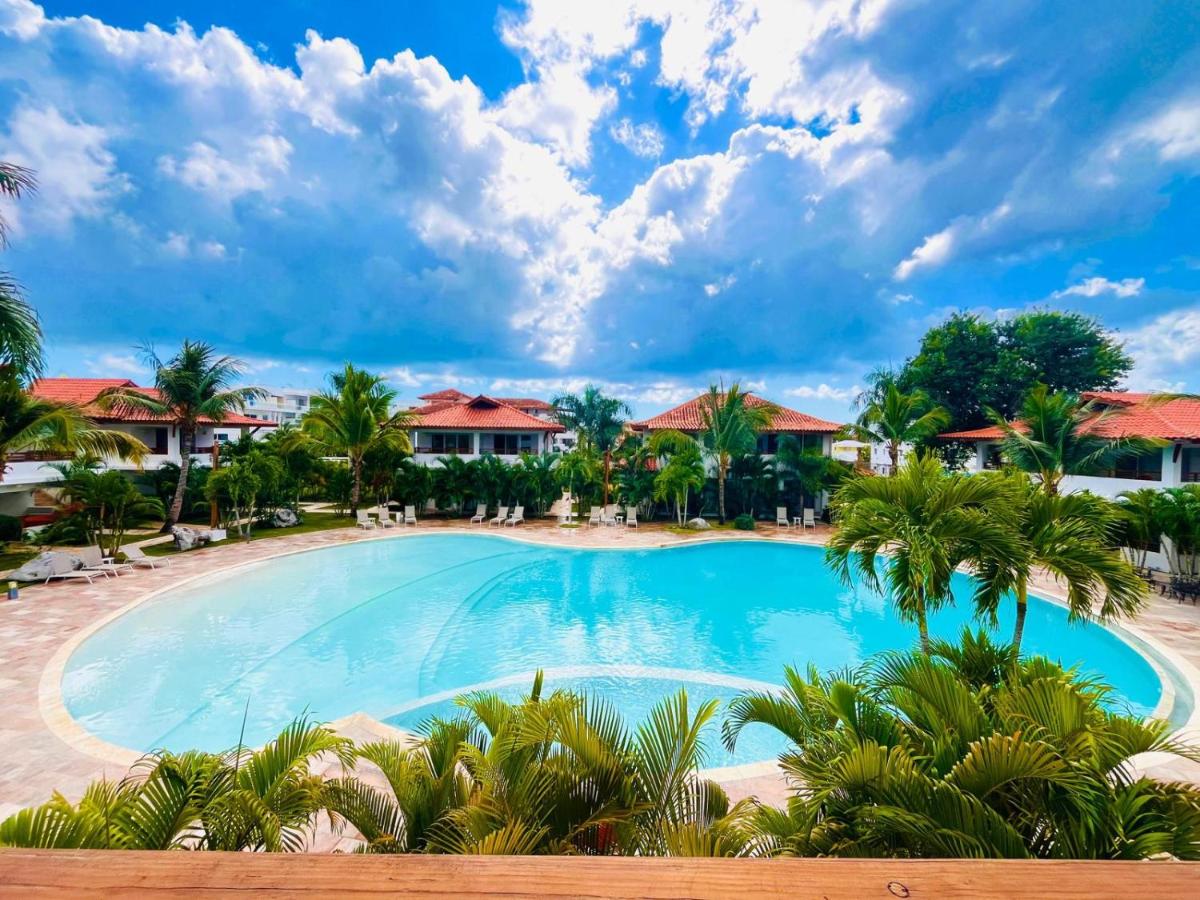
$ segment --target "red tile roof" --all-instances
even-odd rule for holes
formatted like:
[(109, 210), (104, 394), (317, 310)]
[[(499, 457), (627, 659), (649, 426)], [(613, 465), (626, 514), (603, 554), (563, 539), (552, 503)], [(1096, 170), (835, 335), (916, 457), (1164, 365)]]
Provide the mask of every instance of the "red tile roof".
[[(101, 422), (115, 422), (157, 424), (170, 424), (170, 417), (157, 417), (145, 410), (104, 410), (95, 405), (95, 400), (102, 391), (114, 388), (131, 388), (150, 397), (158, 397), (155, 388), (140, 387), (128, 379), (76, 378), (45, 378), (35, 382), (31, 389), (31, 394), (40, 399), (81, 406), (89, 417)], [(237, 414), (229, 414), (218, 423), (206, 417), (199, 420), (202, 425), (264, 427), (276, 427), (275, 423)]]
[[(1156, 395), (1145, 393), (1110, 392), (1086, 392), (1082, 398), (1095, 402), (1098, 407), (1113, 410), (1086, 430), (1101, 436), (1113, 438), (1126, 437), (1140, 437), (1164, 440), (1200, 440), (1200, 400), (1178, 399), (1167, 402), (1147, 402)], [(996, 425), (981, 428), (940, 434), (942, 439), (953, 440), (997, 441), (1003, 438), (1003, 432)], [(1015, 426), (1021, 428), (1019, 421)]]
[(536, 409), (545, 411), (549, 411), (553, 409), (552, 405), (548, 402), (540, 399), (532, 398), (495, 398), (501, 403), (521, 409)]
[[(651, 430), (674, 429), (686, 432), (697, 432), (703, 429), (703, 420), (700, 404), (706, 395), (701, 395), (661, 414), (639, 422), (630, 423), (634, 430)], [(775, 404), (778, 411), (769, 430), (778, 433), (836, 433), (842, 426), (836, 423), (824, 420)], [(769, 402), (751, 394), (747, 394), (747, 406), (760, 406)]]
[(480, 395), (465, 402), (450, 402), (436, 403), (412, 410), (419, 418), (417, 427), (426, 428), (489, 431), (537, 431), (541, 432), (562, 431), (562, 426), (527, 414), (495, 398)]
[(462, 402), (470, 400), (471, 396), (455, 389), (449, 388), (423, 395), (419, 395), (418, 399), (425, 400), (431, 402)]

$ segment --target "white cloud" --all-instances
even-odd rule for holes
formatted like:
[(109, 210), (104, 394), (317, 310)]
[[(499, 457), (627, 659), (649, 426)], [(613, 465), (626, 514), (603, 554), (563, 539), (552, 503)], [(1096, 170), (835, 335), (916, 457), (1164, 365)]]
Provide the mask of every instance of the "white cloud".
[(222, 201), (230, 201), (245, 193), (264, 190), (275, 176), (287, 173), (293, 147), (288, 140), (278, 135), (264, 134), (252, 139), (239, 148), (238, 160), (222, 157), (216, 148), (202, 141), (197, 141), (190, 146), (186, 157), (178, 161), (172, 155), (163, 155), (158, 161), (159, 172), (198, 191), (209, 194)]
[[(1129, 380), (1129, 386), (1134, 389), (1157, 390), (1181, 390), (1194, 374), (1200, 363), (1200, 305), (1165, 313), (1137, 328), (1123, 332), (1125, 347), (1136, 362)], [(1189, 385), (1193, 390), (1200, 386), (1193, 382)]]
[(162, 251), (165, 255), (181, 259), (197, 257), (204, 259), (215, 260), (226, 259), (227, 251), (225, 245), (215, 240), (196, 240), (186, 233), (171, 231), (160, 245)]
[(664, 138), (657, 126), (649, 123), (634, 125), (630, 118), (622, 118), (610, 126), (609, 133), (612, 138), (638, 156), (645, 158), (659, 158), (664, 150)]
[(29, 0), (5, 0), (0, 6), (0, 33), (10, 35), (22, 40), (29, 40), (35, 37), (45, 23), (45, 16), (42, 8)]
[(140, 377), (148, 376), (149, 372), (145, 365), (137, 358), (131, 354), (120, 354), (112, 352), (103, 352), (98, 357), (85, 358), (85, 367), (91, 373), (99, 377), (125, 377), (136, 381)]
[(789, 388), (784, 391), (784, 395), (805, 399), (829, 400), (841, 402), (849, 402), (863, 390), (857, 385), (845, 388), (838, 388), (823, 382), (815, 387), (808, 385), (802, 385), (797, 387)]
[(927, 236), (919, 247), (914, 249), (910, 256), (897, 265), (892, 276), (899, 281), (904, 281), (918, 268), (939, 266), (949, 259), (955, 246), (957, 226), (951, 226), (935, 234)]
[(733, 286), (737, 281), (736, 276), (731, 274), (714, 282), (708, 283), (703, 286), (703, 290), (708, 297), (714, 297)]
[(1129, 143), (1144, 143), (1154, 146), (1162, 160), (1173, 161), (1200, 155), (1200, 99), (1189, 98), (1168, 107), (1132, 129)]
[(1145, 284), (1145, 278), (1126, 278), (1119, 281), (1112, 281), (1104, 277), (1094, 276), (1083, 280), (1076, 284), (1055, 292), (1050, 297), (1059, 298), (1070, 296), (1077, 296), (1092, 298), (1108, 294), (1121, 298), (1135, 297), (1141, 293)]

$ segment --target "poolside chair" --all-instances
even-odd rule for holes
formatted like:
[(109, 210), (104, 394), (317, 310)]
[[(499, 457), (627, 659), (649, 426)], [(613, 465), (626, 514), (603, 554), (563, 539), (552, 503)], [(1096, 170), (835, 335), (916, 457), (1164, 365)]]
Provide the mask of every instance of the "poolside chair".
[(627, 528), (631, 527), (635, 528), (638, 527), (637, 514), (637, 510), (636, 506), (630, 506), (626, 508), (624, 524)]
[(802, 529), (812, 528), (816, 530), (815, 512), (813, 508), (803, 508)]
[(86, 579), (90, 584), (95, 576), (107, 577), (107, 573), (93, 570), (80, 570), (75, 568), (75, 560), (65, 554), (55, 554), (51, 560), (52, 569), (50, 574), (46, 579), (46, 583), (53, 579)]
[(524, 523), (525, 519), (523, 515), (523, 511), (524, 507), (517, 505), (510, 517), (505, 521), (505, 525), (514, 527), (519, 524)]
[(168, 557), (156, 558), (146, 555), (140, 546), (132, 545), (131, 546), (122, 548), (121, 551), (125, 556), (127, 563), (135, 567), (141, 566), (154, 569), (161, 565), (169, 567), (171, 565), (171, 561)]
[(133, 565), (126, 563), (117, 563), (113, 557), (103, 557), (101, 549), (97, 546), (90, 546), (82, 549), (77, 555), (83, 564), (83, 570), (96, 571), (117, 575), (122, 571), (133, 571)]
[(475, 513), (470, 520), (470, 524), (478, 524), (482, 526), (487, 516), (487, 504), (478, 504)]
[(495, 517), (489, 520), (489, 526), (493, 525), (500, 526), (506, 521), (508, 517), (509, 507), (505, 506), (500, 506), (498, 509), (498, 515)]
[(415, 505), (406, 505), (404, 508), (404, 516), (402, 524), (406, 526), (410, 524), (416, 526), (418, 522), (415, 512)]
[(376, 527), (376, 523), (364, 509), (357, 512), (357, 527), (365, 529), (373, 529)]
[(602, 524), (602, 508), (598, 506), (592, 506), (589, 513), (588, 524), (590, 526), (598, 526)]
[(397, 523), (392, 517), (390, 510), (382, 508), (378, 508), (378, 521), (380, 526), (384, 528), (389, 528), (396, 527)]
[(782, 526), (788, 528), (790, 528), (792, 524), (787, 515), (787, 507), (777, 507), (776, 527)]
[(602, 524), (609, 526), (614, 526), (617, 524), (616, 513), (616, 505), (610, 505), (602, 508)]

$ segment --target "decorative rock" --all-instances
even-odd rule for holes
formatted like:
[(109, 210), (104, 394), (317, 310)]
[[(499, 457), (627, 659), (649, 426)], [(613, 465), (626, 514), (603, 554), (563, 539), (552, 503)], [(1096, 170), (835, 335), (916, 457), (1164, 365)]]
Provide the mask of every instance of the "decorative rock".
[(175, 525), (172, 530), (176, 545), (180, 551), (187, 551), (203, 545), (209, 541), (210, 535), (206, 532), (201, 532), (191, 527)]
[(696, 530), (708, 530), (710, 527), (706, 520), (700, 517), (696, 517), (687, 522), (687, 527)]
[(72, 559), (74, 569), (82, 567), (82, 562), (73, 555), (56, 551), (44, 551), (36, 557), (28, 561), (9, 575), (9, 579), (25, 582), (44, 581), (54, 572), (54, 559), (62, 557)]
[(294, 510), (282, 508), (275, 512), (272, 521), (272, 527), (279, 528), (293, 527), (300, 524), (300, 518)]

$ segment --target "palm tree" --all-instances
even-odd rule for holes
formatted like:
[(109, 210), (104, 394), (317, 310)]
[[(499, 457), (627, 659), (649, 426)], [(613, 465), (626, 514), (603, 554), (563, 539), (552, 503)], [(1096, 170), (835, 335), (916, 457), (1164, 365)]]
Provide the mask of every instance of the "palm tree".
[(797, 787), (785, 810), (763, 807), (747, 823), (759, 852), (789, 856), (1145, 859), (1160, 855), (1188, 859), (1200, 858), (1200, 794), (1194, 786), (1156, 781), (1139, 775), (1132, 757), (1150, 750), (1195, 760), (1200, 751), (1171, 737), (1169, 723), (1113, 712), (1108, 689), (1040, 657), (1017, 662), (1013, 651), (975, 637), (970, 647), (948, 648), (939, 644), (933, 657), (911, 652), (887, 654), (858, 670), (821, 675), (811, 668), (806, 676), (788, 668), (785, 692), (743, 694), (732, 703), (724, 738), (731, 749), (748, 723), (764, 724), (781, 732), (792, 745), (780, 762)]
[[(0, 270), (0, 369), (14, 374), (19, 381), (27, 382), (41, 375), (44, 362), (41, 330), (37, 315), (24, 298), (19, 285), (7, 272)], [(20, 166), (0, 161), (0, 198), (20, 199), (24, 195), (36, 191), (37, 183), (33, 172)], [(0, 250), (7, 246), (8, 228), (5, 219), (0, 214)]]
[(1125, 546), (1129, 547), (1135, 566), (1139, 569), (1146, 569), (1147, 555), (1152, 545), (1157, 545), (1161, 542), (1160, 501), (1161, 493), (1158, 489), (1145, 488), (1136, 490), (1120, 492), (1114, 507), (1124, 523)]
[(557, 482), (554, 470), (559, 461), (559, 453), (541, 454), (521, 453), (519, 465), (513, 467), (513, 475), (514, 487), (523, 502), (534, 509), (539, 517), (544, 514), (554, 500), (557, 488)]
[(727, 391), (723, 386), (712, 385), (707, 393), (700, 398), (699, 407), (702, 423), (700, 438), (705, 450), (716, 461), (719, 521), (723, 524), (726, 519), (725, 493), (727, 476), (733, 458), (752, 452), (756, 446), (758, 433), (770, 427), (778, 408), (763, 402), (755, 402), (750, 394), (741, 390), (736, 382)]
[(347, 456), (352, 476), (350, 515), (356, 515), (361, 495), (363, 462), (364, 455), (373, 448), (386, 447), (411, 454), (412, 446), (407, 432), (415, 425), (416, 418), (408, 412), (393, 412), (391, 408), (397, 393), (388, 386), (384, 378), (356, 368), (348, 362), (342, 371), (330, 375), (330, 389), (313, 397), (309, 411), (302, 420), (301, 429), (324, 454)]
[(625, 424), (632, 413), (630, 407), (624, 401), (604, 395), (597, 386), (588, 384), (582, 394), (561, 394), (552, 400), (559, 423), (578, 434), (580, 449), (600, 454), (603, 459), (603, 502), (606, 507), (609, 499), (611, 464), (611, 454), (624, 432)]
[(851, 476), (836, 492), (833, 503), (837, 527), (827, 547), (826, 559), (848, 586), (855, 571), (870, 588), (878, 591), (885, 585), (902, 618), (917, 623), (922, 651), (930, 651), (927, 614), (952, 601), (952, 577), (960, 564), (988, 559), (995, 565), (1016, 565), (1025, 558), (1020, 536), (1007, 511), (1008, 492), (999, 481), (944, 472), (936, 459), (928, 455), (911, 457), (895, 477)]
[(1176, 577), (1193, 583), (1200, 579), (1200, 485), (1190, 484), (1184, 486), (1164, 489), (1160, 493), (1156, 518), (1160, 532), (1165, 539), (1163, 543), (1171, 573)]
[(573, 498), (582, 502), (582, 498), (594, 491), (602, 476), (600, 461), (589, 451), (578, 447), (562, 456), (556, 470), (560, 484), (566, 487)]
[(145, 392), (136, 388), (119, 387), (103, 391), (96, 401), (102, 408), (128, 412), (147, 413), (174, 426), (179, 434), (181, 454), (180, 470), (175, 493), (162, 530), (167, 533), (181, 517), (195, 436), (202, 420), (219, 424), (227, 415), (243, 410), (248, 399), (264, 396), (265, 391), (251, 387), (230, 387), (244, 371), (244, 365), (237, 359), (227, 356), (217, 356), (213, 347), (206, 343), (185, 340), (177, 354), (164, 362), (149, 345), (143, 349), (144, 361), (154, 372), (154, 392)]
[(1122, 457), (1150, 452), (1165, 446), (1162, 441), (1136, 437), (1107, 437), (1102, 434), (1102, 426), (1123, 414), (1122, 409), (1098, 409), (1093, 402), (1080, 400), (1076, 395), (1065, 392), (1052, 392), (1044, 385), (1038, 385), (1026, 396), (1015, 424), (992, 412), (994, 422), (1004, 435), (1001, 448), (1008, 461), (1020, 470), (1037, 475), (1044, 491), (1051, 494), (1057, 494), (1063, 477), (1070, 475), (1091, 475), (1110, 468)]
[(1015, 594), (1016, 612), (1012, 643), (1016, 651), (1020, 651), (1027, 611), (1029, 579), (1037, 569), (1045, 569), (1065, 585), (1070, 619), (1085, 618), (1095, 615), (1103, 620), (1121, 616), (1131, 617), (1143, 607), (1147, 596), (1147, 586), (1116, 546), (1119, 520), (1110, 502), (1087, 492), (1065, 495), (1049, 494), (1039, 489), (1025, 473), (992, 476), (991, 480), (1002, 483), (1008, 495), (1005, 504), (1008, 513), (1004, 521), (1013, 525), (1020, 537), (1018, 554), (1001, 559), (976, 559), (975, 576), (987, 589), (976, 594), (982, 612), (994, 616), (996, 606), (1009, 590)]
[(113, 557), (121, 548), (126, 530), (162, 518), (164, 508), (158, 498), (142, 494), (124, 473), (114, 470), (98, 471), (99, 460), (94, 457), (83, 456), (69, 463), (51, 465), (62, 475), (61, 496), (70, 501), (75, 514), (81, 517), (89, 542), (100, 548), (102, 556)]
[(689, 493), (703, 488), (706, 476), (704, 464), (699, 446), (691, 437), (677, 430), (665, 429), (653, 433), (648, 443), (649, 450), (657, 460), (665, 461), (654, 480), (653, 497), (659, 501), (675, 501), (677, 524), (682, 525), (687, 511)]
[(0, 483), (8, 467), (8, 457), (15, 452), (44, 452), (70, 454), (81, 453), (97, 457), (114, 456), (140, 463), (150, 450), (138, 439), (126, 433), (104, 429), (88, 418), (80, 407), (36, 398), (28, 393), (12, 372), (0, 375)]
[(894, 475), (899, 468), (901, 447), (905, 444), (915, 444), (935, 436), (950, 423), (950, 415), (944, 408), (932, 404), (927, 395), (918, 389), (910, 393), (903, 393), (893, 381), (888, 380), (870, 397), (852, 430), (860, 440), (880, 442), (886, 445), (890, 460), (890, 474)]
[(795, 435), (784, 435), (779, 440), (775, 458), (777, 466), (784, 478), (784, 484), (798, 488), (800, 503), (804, 505), (807, 498), (815, 499), (824, 493), (837, 487), (853, 470), (852, 465), (828, 456), (815, 447), (806, 447)]

